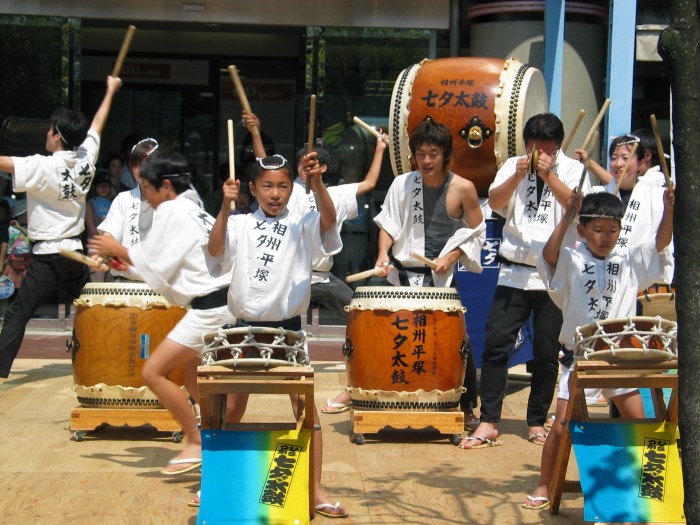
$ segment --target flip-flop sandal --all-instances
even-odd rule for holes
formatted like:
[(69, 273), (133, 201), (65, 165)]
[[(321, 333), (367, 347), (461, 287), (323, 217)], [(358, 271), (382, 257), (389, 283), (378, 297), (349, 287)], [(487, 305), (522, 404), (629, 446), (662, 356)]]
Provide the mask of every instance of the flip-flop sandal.
[(168, 465), (188, 465), (190, 466), (180, 469), (167, 469), (160, 470), (161, 474), (168, 475), (178, 475), (190, 472), (197, 469), (201, 467), (202, 463), (201, 458), (184, 458), (182, 459), (173, 459), (168, 462)]
[[(496, 439), (490, 439), (479, 436), (470, 436), (465, 438), (464, 438), (460, 444), (460, 448), (467, 450), (470, 449), (476, 449), (496, 447), (502, 445), (502, 443)], [(471, 447), (461, 447), (462, 443), (471, 441), (477, 440), (481, 443)]]
[[(544, 446), (546, 440), (549, 434), (537, 433), (536, 434), (532, 434), (528, 436), (528, 440), (529, 442), (540, 446)], [(540, 439), (541, 438), (544, 440), (540, 441)]]
[(534, 497), (529, 495), (525, 497), (527, 501), (528, 500), (532, 503), (523, 503), (522, 508), (530, 510), (544, 510), (549, 508), (550, 504), (550, 499), (542, 496), (538, 497)]
[(350, 404), (334, 403), (329, 399), (326, 404), (322, 409), (321, 412), (325, 414), (339, 414), (350, 410), (351, 406)]
[(194, 498), (188, 501), (187, 505), (190, 507), (199, 507), (200, 505), (201, 491), (197, 491), (197, 492)]
[(341, 506), (340, 502), (336, 502), (335, 506), (329, 503), (325, 503), (319, 504), (314, 507), (316, 513), (329, 518), (344, 518), (349, 515), (344, 511), (332, 513), (325, 509), (331, 509), (335, 511), (339, 510)]

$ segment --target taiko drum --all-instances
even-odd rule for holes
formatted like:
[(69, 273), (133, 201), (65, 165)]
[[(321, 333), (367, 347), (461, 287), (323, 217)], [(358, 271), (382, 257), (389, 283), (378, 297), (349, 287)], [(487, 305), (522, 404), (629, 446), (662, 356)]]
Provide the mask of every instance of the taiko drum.
[(546, 87), (542, 73), (537, 69), (512, 58), (506, 60), (493, 58), (458, 57), (433, 60), (424, 60), (407, 68), (397, 77), (392, 94), (389, 120), (390, 134), (390, 158), (396, 175), (413, 171), (408, 139), (416, 126), (427, 118), (446, 125), (453, 134), (453, 153), (450, 167), (452, 171), (471, 180), (475, 184), (479, 197), (487, 197), (489, 187), (501, 165), (510, 157), (526, 153), (523, 138), (524, 125), (531, 116), (548, 111)]
[(463, 308), (457, 290), (449, 288), (388, 287), (360, 287), (355, 292), (348, 308), (349, 316), (344, 351), (347, 367), (348, 390), (355, 408), (413, 410), (449, 410), (457, 407), (463, 388), (467, 352), (465, 341), (466, 332)]
[[(185, 309), (170, 304), (159, 294), (143, 283), (88, 283), (74, 302), (76, 308), (73, 338), (69, 343), (73, 365), (74, 389), (82, 406), (117, 408), (121, 407), (140, 408), (163, 407), (155, 396), (144, 384), (141, 374), (144, 363), (170, 331), (185, 314)], [(181, 387), (184, 383), (184, 365), (171, 374), (170, 378)]]

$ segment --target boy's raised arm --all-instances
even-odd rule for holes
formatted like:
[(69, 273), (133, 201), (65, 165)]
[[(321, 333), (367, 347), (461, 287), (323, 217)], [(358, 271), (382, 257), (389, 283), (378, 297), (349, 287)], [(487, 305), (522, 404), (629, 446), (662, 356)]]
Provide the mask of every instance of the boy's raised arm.
[(383, 157), (383, 154), (387, 147), (387, 143), (383, 140), (388, 137), (385, 133), (380, 133), (377, 138), (377, 143), (372, 163), (364, 180), (358, 184), (357, 193), (358, 196), (362, 195), (375, 189), (380, 174)]
[(121, 78), (110, 76), (107, 77), (107, 87), (105, 95), (101, 104), (94, 116), (91, 124), (90, 129), (95, 131), (98, 135), (102, 135), (103, 130), (109, 114), (114, 94), (121, 88), (122, 84)]
[(336, 211), (332, 200), (323, 182), (321, 168), (317, 158), (317, 152), (313, 151), (303, 157), (302, 162), (302, 170), (307, 171), (307, 182), (309, 182), (311, 189), (316, 193), (316, 201), (318, 210), (321, 216), (321, 233), (325, 232), (335, 225), (336, 221)]
[(580, 208), (582, 200), (582, 195), (577, 190), (573, 190), (569, 200), (566, 213), (564, 219), (559, 222), (550, 236), (542, 251), (542, 256), (547, 263), (551, 266), (556, 267), (558, 260), (560, 250), (570, 224), (569, 217), (575, 216)]
[(661, 252), (665, 247), (669, 245), (672, 239), (673, 231), (673, 213), (675, 201), (675, 195), (673, 190), (666, 189), (664, 193), (664, 212), (656, 234), (656, 247), (658, 252)]
[(235, 202), (238, 196), (240, 185), (240, 180), (227, 179), (223, 184), (223, 200), (221, 208), (217, 216), (209, 236), (208, 247), (209, 254), (213, 257), (217, 257), (223, 254), (226, 240), (228, 219), (230, 212), (231, 202)]

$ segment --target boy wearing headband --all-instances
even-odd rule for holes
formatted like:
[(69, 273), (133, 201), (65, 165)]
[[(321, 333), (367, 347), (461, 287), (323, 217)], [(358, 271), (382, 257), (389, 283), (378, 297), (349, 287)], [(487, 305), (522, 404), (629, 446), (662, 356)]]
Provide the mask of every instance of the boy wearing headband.
[[(541, 510), (550, 507), (549, 488), (552, 479), (569, 397), (568, 386), (570, 373), (574, 365), (573, 346), (576, 328), (603, 319), (633, 316), (636, 312), (637, 290), (658, 281), (659, 277), (673, 261), (664, 250), (672, 238), (674, 195), (667, 190), (664, 195), (664, 214), (655, 237), (641, 244), (624, 247), (617, 245), (625, 209), (618, 197), (608, 193), (591, 193), (582, 199), (577, 191), (570, 197), (568, 214), (580, 209), (577, 231), (583, 241), (575, 248), (562, 246), (569, 224), (568, 220), (561, 220), (547, 242), (537, 263), (537, 268), (551, 298), (563, 313), (563, 322), (559, 338), (562, 349), (562, 371), (557, 399), (555, 422), (543, 447), (539, 485), (522, 503), (524, 509)], [(623, 418), (645, 418), (641, 397), (636, 389), (603, 389), (604, 397), (614, 400)]]

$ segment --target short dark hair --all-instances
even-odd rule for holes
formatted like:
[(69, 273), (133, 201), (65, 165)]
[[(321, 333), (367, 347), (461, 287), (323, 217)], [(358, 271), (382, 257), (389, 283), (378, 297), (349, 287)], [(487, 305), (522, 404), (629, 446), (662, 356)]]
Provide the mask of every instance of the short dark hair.
[(141, 165), (158, 147), (158, 143), (153, 139), (145, 138), (135, 144), (132, 147), (130, 155), (130, 168)]
[[(278, 154), (274, 156), (268, 156), (256, 161), (252, 168), (251, 175), (251, 182), (255, 183), (256, 179), (261, 175), (263, 171), (275, 171), (277, 170), (284, 171), (292, 183), (294, 180), (294, 175), (287, 159)], [(267, 166), (274, 165), (278, 165), (281, 159), (285, 160), (283, 164), (277, 168), (263, 168), (263, 164)]]
[(610, 193), (604, 192), (594, 192), (584, 196), (579, 214), (579, 222), (583, 227), (595, 218), (608, 218), (617, 220), (620, 224), (625, 212), (625, 206), (618, 197)]
[(445, 167), (450, 163), (453, 150), (453, 138), (449, 128), (443, 124), (435, 122), (432, 118), (427, 118), (413, 129), (409, 141), (409, 146), (411, 153), (414, 158), (417, 148), (425, 144), (433, 145), (442, 149)]
[(88, 129), (88, 120), (82, 112), (60, 107), (55, 110), (51, 116), (51, 126), (53, 131), (60, 134), (63, 149), (68, 150), (73, 150), (78, 148), (84, 141), (87, 135)]
[(645, 156), (647, 151), (651, 153), (651, 166), (655, 166), (660, 164), (660, 160), (658, 155), (658, 151), (654, 135), (651, 130), (645, 128), (641, 128), (634, 131), (632, 134), (640, 138), (640, 144), (638, 149), (642, 149), (642, 158)]
[(623, 145), (627, 145), (631, 149), (633, 144), (637, 142), (638, 146), (635, 155), (640, 162), (644, 157), (644, 148), (640, 141), (639, 137), (631, 135), (620, 135), (622, 136), (615, 137), (612, 141), (609, 148), (609, 156), (612, 156), (616, 148)]
[[(242, 141), (239, 157), (239, 162), (242, 166), (249, 162), (255, 161), (256, 157), (252, 142), (252, 136), (249, 132)], [(269, 156), (276, 154), (276, 150), (274, 142), (266, 133), (260, 131), (260, 136), (266, 155)]]
[(523, 139), (526, 144), (531, 141), (555, 141), (560, 147), (564, 139), (564, 129), (563, 124), (559, 118), (552, 113), (543, 113), (531, 117), (526, 123), (523, 130)]
[[(313, 150), (317, 152), (317, 157), (318, 161), (321, 166), (330, 166), (330, 153), (326, 150), (322, 148), (316, 148)], [(297, 151), (296, 157), (296, 166), (300, 163), (302, 159), (308, 152), (308, 148), (302, 148)]]
[(165, 179), (170, 180), (176, 194), (180, 194), (191, 188), (191, 173), (187, 159), (181, 154), (176, 152), (160, 150), (155, 152), (146, 159), (141, 166), (141, 177), (147, 181), (156, 189), (162, 186)]

